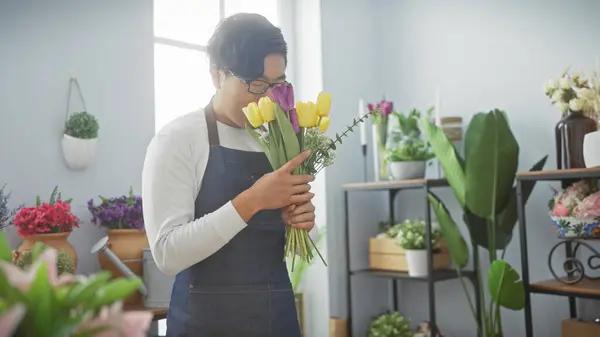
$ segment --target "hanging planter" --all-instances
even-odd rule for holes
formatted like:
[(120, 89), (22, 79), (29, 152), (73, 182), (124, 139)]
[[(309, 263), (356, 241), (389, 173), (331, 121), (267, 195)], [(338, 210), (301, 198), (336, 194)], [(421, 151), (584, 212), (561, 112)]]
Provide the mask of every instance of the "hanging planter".
[[(97, 141), (99, 126), (96, 118), (92, 115), (87, 113), (87, 109), (85, 103), (79, 84), (76, 78), (70, 78), (67, 106), (65, 120), (65, 128), (62, 143), (63, 154), (68, 167), (75, 170), (81, 170), (87, 168), (92, 162), (96, 153)], [(75, 113), (70, 115), (70, 107), (71, 89), (74, 84), (76, 88), (83, 106), (83, 111)]]

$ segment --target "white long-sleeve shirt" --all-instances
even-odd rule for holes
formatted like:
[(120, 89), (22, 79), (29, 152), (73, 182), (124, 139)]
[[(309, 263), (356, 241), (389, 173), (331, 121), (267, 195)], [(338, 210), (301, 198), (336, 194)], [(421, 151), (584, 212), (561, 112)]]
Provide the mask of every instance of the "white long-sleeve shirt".
[[(159, 269), (166, 274), (173, 275), (206, 258), (219, 250), (247, 225), (241, 217), (230, 201), (215, 211), (200, 218), (194, 220), (195, 200), (200, 190), (209, 155), (209, 145), (207, 127), (203, 108), (176, 119), (160, 130), (153, 138), (147, 148), (142, 177), (142, 189), (143, 211), (146, 232), (154, 259)], [(235, 128), (216, 121), (221, 146), (234, 149), (257, 152), (262, 151), (260, 147), (244, 129)]]

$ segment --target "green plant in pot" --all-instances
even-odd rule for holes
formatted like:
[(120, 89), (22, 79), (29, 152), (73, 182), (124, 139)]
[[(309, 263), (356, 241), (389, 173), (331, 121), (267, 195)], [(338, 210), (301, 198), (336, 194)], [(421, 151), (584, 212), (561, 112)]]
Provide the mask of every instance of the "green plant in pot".
[[(505, 112), (498, 110), (494, 110), (487, 113), (479, 113), (474, 116), (468, 127), (465, 138), (465, 158), (462, 158), (442, 130), (425, 118), (421, 119), (420, 126), (432, 146), (433, 152), (440, 161), (449, 184), (463, 211), (463, 218), (469, 231), (469, 237), (473, 252), (473, 265), (479, 286), (479, 303), (475, 303), (462, 278), (461, 279), (471, 310), (478, 327), (478, 336), (491, 337), (503, 336), (501, 313), (501, 307), (513, 310), (521, 310), (524, 305), (524, 289), (519, 275), (503, 258), (512, 235), (517, 219), (517, 197), (514, 182), (518, 164), (519, 146), (511, 130)], [(447, 244), (451, 258), (459, 274), (469, 261), (469, 249), (456, 224), (445, 206), (435, 194), (430, 193), (429, 199), (438, 220), (442, 234)], [(483, 278), (484, 274), (479, 256), (479, 249), (487, 249), (490, 265), (487, 275), (488, 297), (484, 293)], [(527, 200), (533, 190), (534, 182), (523, 181), (523, 199)], [(547, 158), (543, 158), (530, 170), (541, 170)]]
[[(397, 119), (398, 123), (398, 127), (392, 131), (391, 140), (394, 145), (389, 148), (386, 153), (386, 160), (389, 164), (390, 170), (393, 178), (398, 180), (407, 179), (423, 178), (425, 175), (426, 161), (433, 158), (434, 156), (427, 141), (423, 139), (418, 124), (418, 122), (421, 117), (421, 113), (418, 109), (413, 109), (406, 115), (394, 112), (393, 114)], [(427, 113), (428, 117), (432, 111), (430, 108)]]
[(409, 320), (397, 312), (388, 312), (390, 313), (385, 313), (375, 318), (370, 324), (367, 337), (412, 337), (413, 333), (411, 330)]
[(85, 111), (81, 111), (73, 114), (69, 116), (65, 124), (65, 128), (62, 143), (63, 153), (68, 166), (73, 169), (82, 169), (88, 167), (95, 155), (98, 136), (99, 126), (97, 119)]
[[(408, 272), (411, 277), (422, 277), (428, 275), (427, 249), (426, 232), (426, 226), (424, 220), (413, 220), (407, 219), (402, 224), (399, 229), (396, 239), (398, 244), (405, 250), (408, 267)], [(438, 230), (433, 230), (431, 239), (432, 243), (432, 247), (435, 246), (440, 236)]]

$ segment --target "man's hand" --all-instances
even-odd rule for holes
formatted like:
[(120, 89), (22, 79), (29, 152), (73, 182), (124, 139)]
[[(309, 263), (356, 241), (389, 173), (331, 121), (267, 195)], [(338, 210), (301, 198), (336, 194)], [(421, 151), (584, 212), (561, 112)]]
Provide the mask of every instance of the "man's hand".
[(296, 205), (292, 205), (285, 207), (282, 211), (282, 218), (285, 224), (291, 225), (292, 227), (302, 229), (309, 231), (314, 227), (315, 221), (315, 207), (312, 203), (312, 200), (302, 204)]

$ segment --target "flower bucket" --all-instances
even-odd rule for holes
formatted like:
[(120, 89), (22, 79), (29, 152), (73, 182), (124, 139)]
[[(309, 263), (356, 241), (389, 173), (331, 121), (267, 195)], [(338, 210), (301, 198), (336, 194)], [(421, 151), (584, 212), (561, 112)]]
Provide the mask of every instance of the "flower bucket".
[(414, 277), (424, 277), (428, 275), (427, 250), (411, 250), (405, 249), (406, 256), (408, 267), (408, 272), (409, 276)]
[(595, 219), (580, 219), (573, 217), (565, 217), (551, 216), (552, 221), (557, 228), (558, 229), (559, 237), (567, 239), (576, 238), (581, 238), (600, 237), (600, 222)]
[(63, 154), (68, 167), (75, 170), (81, 170), (87, 168), (92, 162), (96, 154), (97, 142), (98, 138), (88, 139), (84, 139), (73, 137), (67, 134), (63, 134), (62, 145)]

